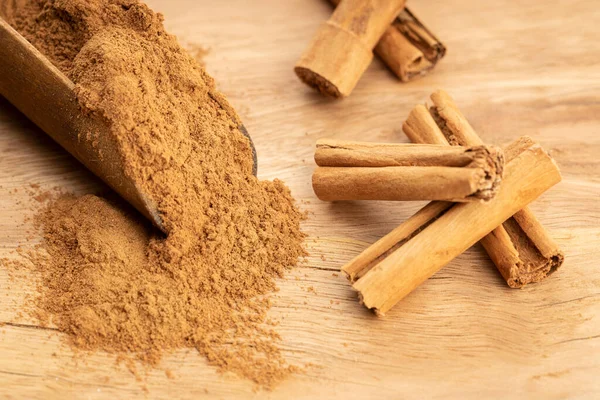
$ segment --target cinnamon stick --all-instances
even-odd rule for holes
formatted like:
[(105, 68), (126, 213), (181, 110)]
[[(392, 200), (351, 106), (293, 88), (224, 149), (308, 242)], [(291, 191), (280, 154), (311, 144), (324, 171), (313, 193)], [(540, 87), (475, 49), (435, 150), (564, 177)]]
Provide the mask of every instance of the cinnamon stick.
[(374, 244), (342, 268), (352, 282), (363, 304), (380, 315), (384, 314), (400, 300), (448, 263), (490, 232), (508, 218), (561, 180), (560, 172), (551, 157), (538, 145), (529, 138), (523, 137), (514, 142), (505, 149), (506, 165), (502, 184), (496, 197), (486, 204), (472, 202), (455, 204), (444, 202), (432, 202), (403, 224)]
[[(375, 48), (375, 52), (401, 81), (406, 82), (426, 74), (443, 58), (446, 52), (446, 48), (428, 28), (423, 25), (409, 9), (405, 7), (383, 34)], [(335, 7), (342, 0), (329, 0)]]
[(423, 145), (392, 143), (368, 143), (322, 139), (317, 142), (315, 160), (318, 166), (313, 175), (313, 189), (318, 198), (325, 201), (352, 200), (404, 200), (489, 201), (496, 194), (502, 171), (504, 159), (501, 150), (492, 147), (480, 146), (466, 148), (434, 145)]
[(343, 0), (336, 8), (329, 20), (320, 27), (309, 46), (295, 66), (295, 72), (303, 82), (324, 94), (336, 98), (348, 96), (352, 91), (360, 78), (371, 62), (373, 55), (373, 50), (382, 35), (404, 7), (405, 0)]
[[(554, 272), (563, 264), (564, 254), (529, 208), (525, 207), (480, 241), (510, 288), (519, 288), (531, 283), (539, 282)], [(445, 144), (464, 146), (482, 144), (481, 140), (448, 94), (442, 91), (438, 91), (431, 95), (433, 105), (428, 109), (421, 105), (414, 108), (403, 126), (404, 131), (411, 140), (416, 143)]]

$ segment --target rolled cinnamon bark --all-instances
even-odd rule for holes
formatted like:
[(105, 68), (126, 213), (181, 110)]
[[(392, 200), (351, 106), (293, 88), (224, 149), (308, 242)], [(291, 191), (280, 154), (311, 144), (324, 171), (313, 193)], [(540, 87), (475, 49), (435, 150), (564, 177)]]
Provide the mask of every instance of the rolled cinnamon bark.
[(308, 47), (296, 65), (295, 72), (303, 82), (324, 94), (336, 98), (348, 96), (352, 91), (360, 78), (371, 62), (373, 55), (373, 50), (382, 35), (404, 7), (405, 0), (343, 0), (336, 8), (329, 20), (321, 26)]
[(520, 138), (509, 146), (505, 152), (507, 163), (505, 167), (505, 176), (496, 198), (486, 204), (474, 203), (455, 204), (443, 202), (432, 202), (403, 224), (374, 244), (342, 268), (352, 282), (363, 304), (380, 315), (384, 314), (395, 304), (448, 263), (490, 232), (508, 218), (561, 180), (560, 172), (551, 157), (538, 145), (528, 138)]
[[(392, 30), (388, 29), (375, 49), (375, 53), (379, 55), (382, 59), (396, 74), (402, 81), (408, 81), (414, 78), (425, 75), (428, 72), (445, 56), (446, 48), (430, 30), (422, 24), (412, 12), (408, 8), (404, 8), (398, 16), (391, 26)], [(404, 42), (394, 33), (397, 32), (410, 43), (410, 46), (402, 43)], [(387, 34), (392, 32), (392, 36)]]
[[(406, 82), (426, 74), (435, 67), (438, 61), (442, 59), (446, 52), (446, 48), (428, 28), (424, 26), (410, 10), (405, 7), (384, 33), (375, 47), (374, 51), (390, 69), (401, 81)], [(341, 0), (329, 0), (333, 5), (337, 6)]]
[(431, 145), (421, 145), (393, 143), (373, 143), (342, 141), (323, 139), (318, 141), (314, 159), (318, 166), (313, 175), (313, 188), (319, 199), (326, 201), (351, 200), (396, 200), (400, 201), (425, 200), (472, 201), (489, 201), (496, 193), (504, 162), (502, 151), (492, 147), (480, 146), (465, 148)]
[[(530, 283), (539, 282), (554, 272), (563, 264), (564, 254), (529, 208), (525, 207), (480, 241), (510, 288), (520, 288)], [(445, 144), (465, 146), (472, 145), (479, 145), (483, 143), (449, 95), (443, 91), (438, 91), (431, 95), (433, 106), (428, 109), (421, 105), (415, 107), (404, 124), (403, 130), (412, 141), (416, 143)]]

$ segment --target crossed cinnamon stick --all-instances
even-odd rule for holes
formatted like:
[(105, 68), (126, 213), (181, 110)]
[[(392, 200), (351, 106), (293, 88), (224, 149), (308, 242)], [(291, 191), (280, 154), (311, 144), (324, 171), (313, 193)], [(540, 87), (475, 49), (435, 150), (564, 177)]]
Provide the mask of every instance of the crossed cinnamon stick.
[[(496, 266), (510, 287), (521, 287), (529, 283), (540, 281), (552, 273), (562, 264), (564, 255), (531, 211), (526, 206), (562, 179), (553, 159), (531, 138), (521, 137), (504, 149), (504, 177), (496, 193), (487, 203), (479, 202), (454, 203), (435, 201), (428, 204), (415, 215), (361, 253), (342, 268), (357, 291), (363, 304), (379, 314), (384, 314), (395, 304), (454, 258), (480, 240)], [(483, 146), (482, 142), (446, 92), (438, 91), (431, 96), (433, 104), (430, 108), (420, 105), (411, 112), (402, 129), (413, 142), (442, 145)]]

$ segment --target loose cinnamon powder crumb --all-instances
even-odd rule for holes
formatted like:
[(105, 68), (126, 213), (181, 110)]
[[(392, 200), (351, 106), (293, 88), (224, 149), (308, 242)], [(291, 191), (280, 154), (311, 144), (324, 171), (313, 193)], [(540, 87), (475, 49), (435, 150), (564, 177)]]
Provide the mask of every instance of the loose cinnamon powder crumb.
[(68, 334), (69, 341), (80, 349), (109, 351), (122, 356), (129, 354), (153, 367), (158, 364), (164, 351), (192, 346), (222, 370), (232, 371), (268, 388), (294, 370), (283, 358), (277, 346), (278, 335), (263, 323), (270, 303), (265, 295), (275, 290), (275, 280), (304, 255), (300, 225), (303, 215), (297, 210), (287, 188), (281, 181), (260, 181), (254, 177), (252, 151), (248, 140), (242, 133), (240, 119), (200, 65), (163, 28), (162, 17), (137, 0), (0, 0), (0, 14), (75, 82), (77, 96), (84, 112), (105, 118), (118, 145), (126, 173), (156, 205), (169, 235), (165, 237), (119, 200), (89, 195), (77, 197), (68, 194), (51, 201), (35, 219), (45, 236), (41, 248), (29, 255), (43, 282), (37, 304), (37, 315)]
[(205, 47), (193, 42), (183, 44), (183, 46), (189, 54), (191, 54), (198, 64), (204, 67), (206, 66), (205, 57), (212, 52), (210, 48)]

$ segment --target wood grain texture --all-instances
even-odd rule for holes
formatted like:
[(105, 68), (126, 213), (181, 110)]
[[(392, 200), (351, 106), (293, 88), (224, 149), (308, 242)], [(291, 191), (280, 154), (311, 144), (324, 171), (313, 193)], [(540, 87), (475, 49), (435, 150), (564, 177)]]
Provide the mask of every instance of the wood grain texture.
[[(347, 100), (330, 102), (299, 83), (293, 72), (293, 65), (320, 24), (331, 14), (330, 4), (316, 0), (206, 1), (150, 0), (150, 6), (165, 13), (167, 27), (185, 43), (195, 43), (212, 49), (206, 58), (207, 68), (242, 116), (257, 148), (261, 179), (282, 178), (310, 215), (304, 226), (311, 255), (305, 264), (281, 281), (271, 317), (279, 319), (284, 351), (291, 362), (316, 364), (284, 382), (271, 393), (254, 393), (250, 383), (218, 374), (194, 351), (182, 351), (166, 356), (160, 370), (151, 371), (146, 380), (147, 391), (128, 371), (115, 369), (113, 356), (101, 353), (74, 358), (55, 331), (36, 327), (34, 322), (19, 313), (20, 305), (33, 290), (35, 277), (21, 272), (11, 281), (0, 267), (0, 322), (7, 324), (0, 328), (0, 398), (265, 398), (500, 398), (600, 398), (600, 269), (600, 136), (600, 42), (599, 10), (595, 1), (523, 2), (458, 0), (451, 2), (417, 1), (409, 5), (448, 46), (448, 55), (428, 77), (403, 85), (376, 59)], [(479, 245), (462, 254), (407, 297), (383, 319), (376, 318), (357, 302), (356, 295), (338, 268), (416, 212), (424, 203), (359, 202), (335, 205), (318, 201), (311, 190), (314, 144), (319, 137), (386, 142), (408, 142), (400, 128), (409, 111), (437, 88), (447, 89), (485, 142), (499, 146), (527, 133), (551, 152), (561, 167), (563, 181), (530, 206), (567, 254), (562, 269), (545, 281), (519, 290), (509, 289)], [(104, 189), (103, 185), (4, 100), (0, 101), (0, 257), (8, 256), (20, 244), (27, 243), (29, 201), (24, 188), (33, 183), (85, 193)], [(176, 379), (167, 379), (163, 369), (171, 369)]]

